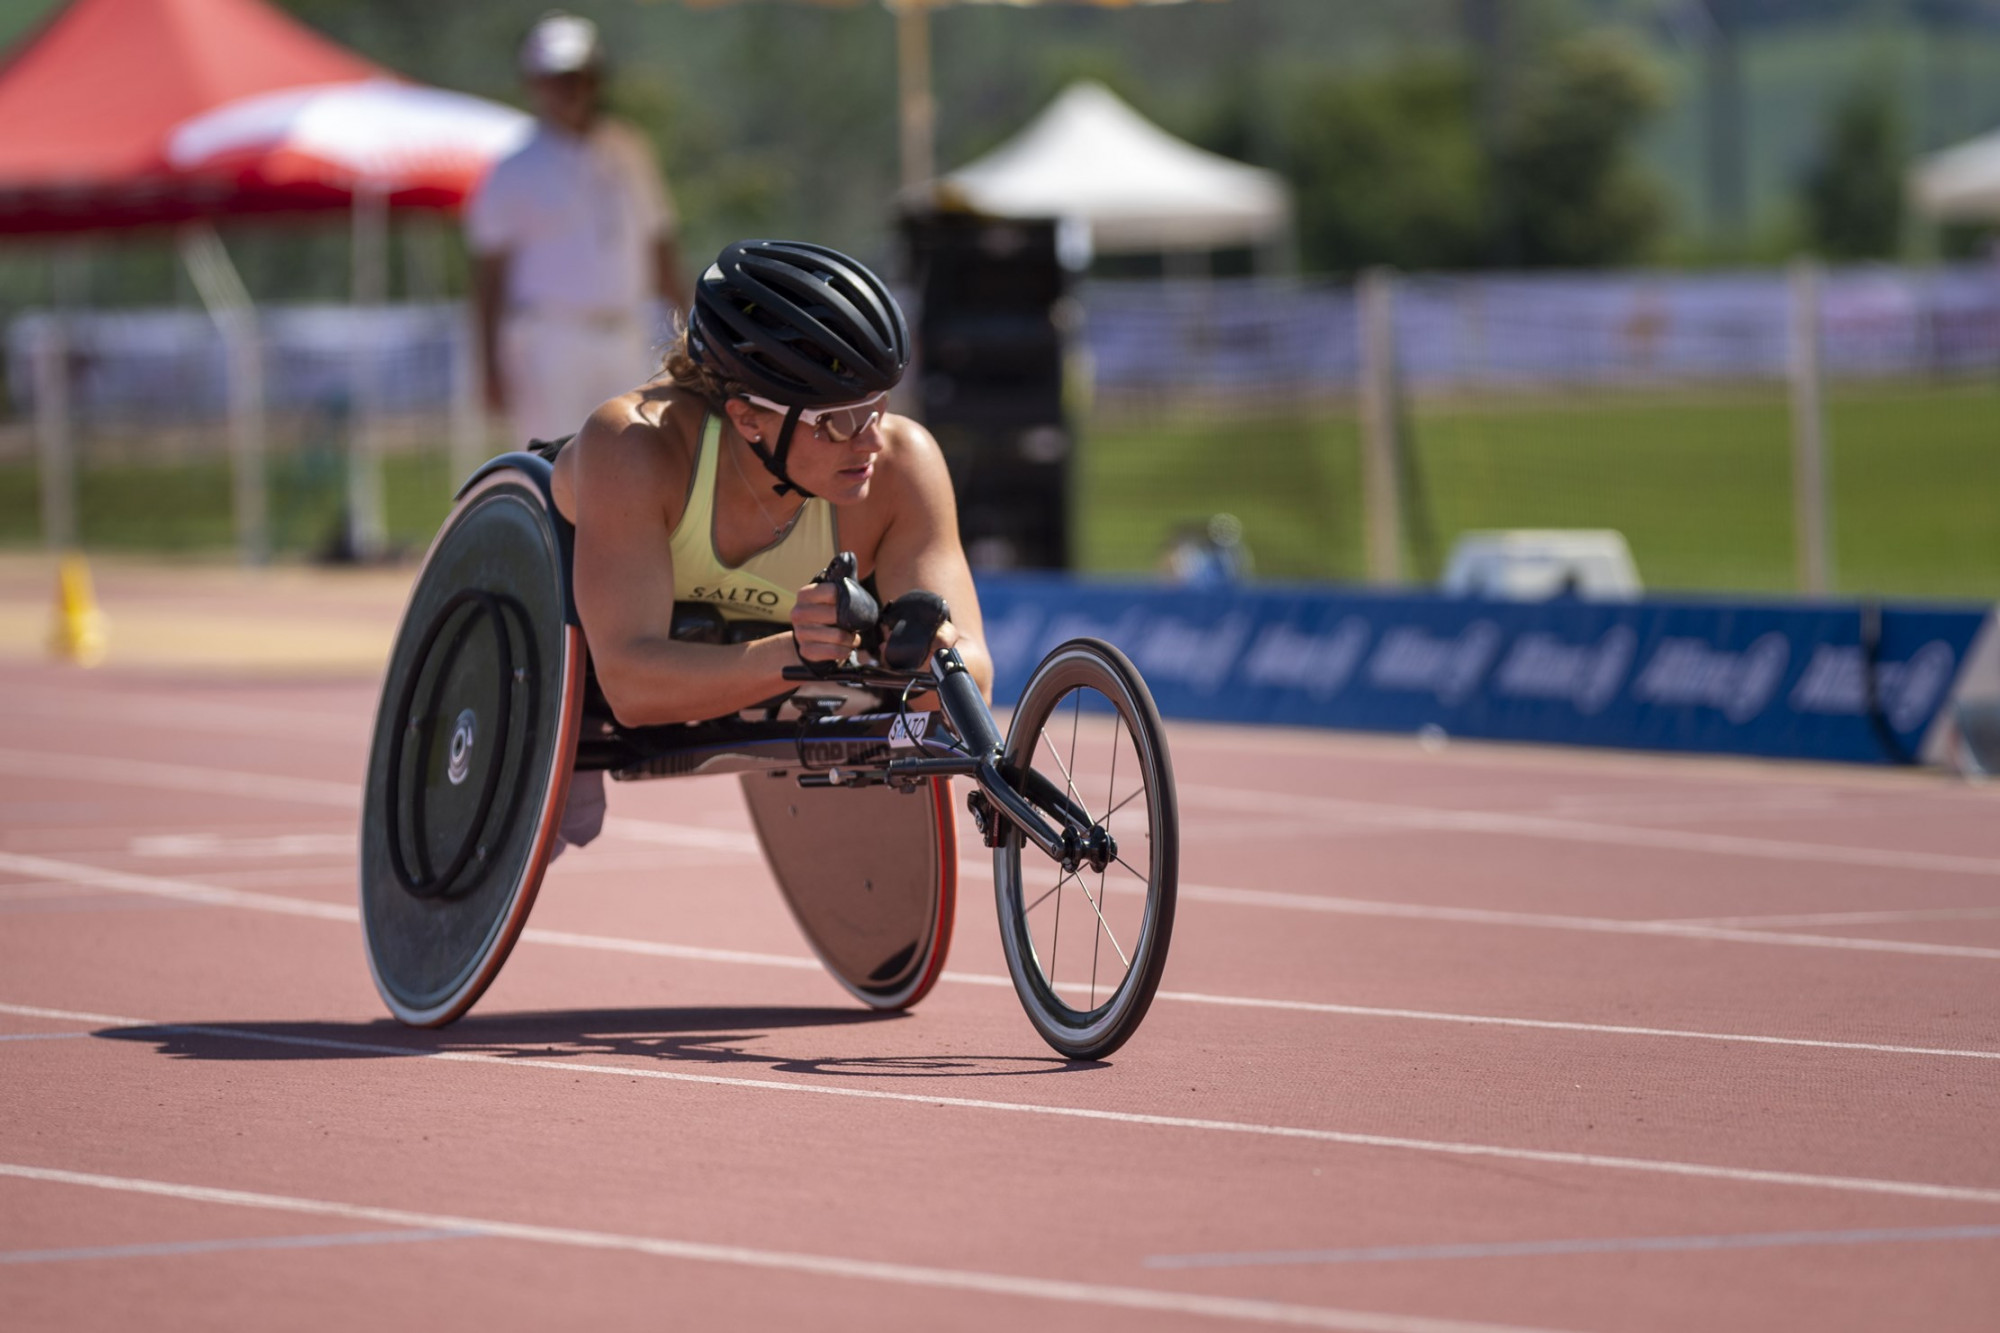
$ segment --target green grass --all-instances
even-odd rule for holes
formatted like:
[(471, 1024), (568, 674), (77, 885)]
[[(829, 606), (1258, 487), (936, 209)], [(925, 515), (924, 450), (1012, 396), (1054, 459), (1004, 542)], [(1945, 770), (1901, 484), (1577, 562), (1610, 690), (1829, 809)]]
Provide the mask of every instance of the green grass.
[[(1610, 527), (1625, 533), (1649, 588), (1785, 592), (1795, 587), (1789, 415), (1781, 390), (1696, 396), (1589, 395), (1421, 404), (1411, 415), (1410, 569), (1433, 576), (1458, 532), (1493, 527)], [(1358, 434), (1349, 419), (1099, 428), (1086, 440), (1078, 475), (1078, 552), (1083, 568), (1104, 572), (1149, 570), (1174, 527), (1221, 510), (1239, 515), (1260, 574), (1275, 577), (1356, 578), (1362, 575)], [(1841, 590), (1925, 597), (2000, 598), (2000, 385), (1882, 385), (1836, 392), (1827, 404), (1837, 585)]]
[[(1421, 403), (1411, 415), (1410, 569), (1431, 577), (1460, 531), (1494, 527), (1612, 527), (1627, 535), (1648, 588), (1788, 593), (1794, 586), (1788, 408), (1779, 390), (1693, 396), (1587, 395)], [(1078, 454), (1075, 536), (1079, 567), (1090, 572), (1151, 572), (1176, 529), (1222, 511), (1238, 515), (1262, 578), (1357, 579), (1364, 575), (1358, 432), (1350, 415), (1094, 428)], [(1842, 389), (1828, 402), (1837, 587), (1846, 592), (2000, 600), (2000, 385), (1902, 385)], [(168, 465), (102, 465), (82, 471), (79, 497), (84, 544), (95, 549), (226, 552), (232, 542), (227, 464), (218, 459)], [(310, 554), (326, 549), (337, 530), (342, 492), (336, 459), (305, 452), (273, 460), (270, 495), (274, 544), (281, 553)], [(385, 474), (392, 542), (421, 550), (448, 506), (447, 466), (440, 451), (390, 456)], [(38, 542), (36, 471), (31, 463), (0, 465), (0, 544)]]
[(1225, 511), (1241, 519), (1261, 577), (1310, 579), (1359, 576), (1362, 566), (1358, 431), (1349, 420), (1257, 420), (1228, 425), (1207, 423), (1091, 432), (1086, 438), (1075, 478), (1073, 537), (1079, 567), (1090, 572), (1151, 571), (1177, 528)]
[[(140, 550), (181, 553), (229, 550), (234, 543), (229, 466), (223, 458), (159, 464), (122, 463), (87, 466), (79, 471), (77, 504), (82, 545), (95, 550)], [(296, 455), (273, 459), (268, 478), (272, 546), (278, 554), (309, 555), (327, 550), (339, 532), (343, 481), (335, 462)], [(387, 519), (392, 546), (421, 551), (449, 507), (448, 466), (441, 453), (390, 455), (383, 464)], [(40, 542), (39, 495), (36, 468), (31, 464), (0, 465), (0, 544), (22, 546)]]

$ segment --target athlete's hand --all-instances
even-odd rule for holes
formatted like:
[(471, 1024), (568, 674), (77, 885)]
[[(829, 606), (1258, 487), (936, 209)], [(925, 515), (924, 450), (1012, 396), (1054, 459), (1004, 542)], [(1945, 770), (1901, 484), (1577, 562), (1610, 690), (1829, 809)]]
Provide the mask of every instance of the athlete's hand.
[(838, 628), (837, 620), (837, 587), (830, 583), (812, 583), (799, 590), (791, 616), (792, 631), (799, 655), (805, 661), (839, 662), (844, 660), (860, 645), (858, 634)]

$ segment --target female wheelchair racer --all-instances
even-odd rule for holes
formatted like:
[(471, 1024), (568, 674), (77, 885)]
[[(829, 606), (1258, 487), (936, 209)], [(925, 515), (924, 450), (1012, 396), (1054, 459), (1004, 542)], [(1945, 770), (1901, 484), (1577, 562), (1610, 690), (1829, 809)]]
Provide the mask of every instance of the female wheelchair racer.
[(1172, 925), (1178, 839), (1172, 775), (1156, 711), (1137, 671), (1110, 645), (1079, 639), (1056, 649), (1033, 674), (1004, 743), (985, 704), (992, 677), (971, 577), (958, 542), (950, 477), (929, 433), (885, 407), (908, 362), (908, 330), (887, 288), (855, 260), (803, 242), (732, 244), (702, 276), (688, 324), (657, 381), (603, 405), (571, 440), (494, 460), (467, 483), (418, 576), (385, 684), (364, 806), (361, 895), (371, 968), (382, 997), (404, 1022), (439, 1026), (465, 1013), (500, 969), (553, 856), (598, 834), (604, 773), (619, 779), (737, 771), (768, 861), (802, 931), (833, 975), (867, 1005), (901, 1009), (936, 982), (949, 946), (957, 873), (950, 777), (971, 777), (970, 805), (993, 859), (1003, 945), (1023, 1007), (1052, 1046), (1079, 1059), (1108, 1055), (1138, 1027), (1158, 982)]

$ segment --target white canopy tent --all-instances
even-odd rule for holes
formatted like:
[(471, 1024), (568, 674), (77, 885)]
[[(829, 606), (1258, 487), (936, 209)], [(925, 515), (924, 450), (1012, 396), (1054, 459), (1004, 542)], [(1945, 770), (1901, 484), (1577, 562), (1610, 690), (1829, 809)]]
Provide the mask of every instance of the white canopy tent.
[(1918, 212), (1935, 221), (2000, 221), (2000, 129), (1923, 158), (1910, 175), (1911, 197)]
[[(269, 90), (215, 106), (174, 126), (167, 136), (165, 158), (177, 171), (225, 176), (267, 190), (304, 189), (351, 197), (355, 322), (351, 327), (353, 417), (347, 503), (347, 544), (357, 556), (378, 557), (388, 545), (381, 451), (375, 420), (379, 405), (378, 360), (367, 340), (366, 316), (385, 305), (387, 288), (390, 202), (454, 204), (467, 196), (493, 163), (526, 141), (535, 121), (516, 109), (463, 94), (382, 77)], [(238, 468), (240, 487), (254, 487), (258, 495), (239, 504), (262, 515), (262, 377), (254, 311), (218, 237), (205, 226), (183, 234), (185, 260), (228, 345), (233, 370), (232, 411), (244, 453), (256, 455)], [(487, 451), (478, 409), (477, 369), (468, 338), (463, 340), (452, 411), (453, 472), (464, 476)], [(251, 557), (260, 560), (266, 540), (260, 516)]]
[(1155, 126), (1099, 82), (1083, 81), (1071, 85), (1014, 138), (979, 159), (944, 176), (937, 191), (939, 203), (1000, 217), (1052, 217), (1087, 230), (1096, 253), (1137, 253), (1273, 247), (1290, 236), (1292, 195), (1281, 176), (1195, 147)]

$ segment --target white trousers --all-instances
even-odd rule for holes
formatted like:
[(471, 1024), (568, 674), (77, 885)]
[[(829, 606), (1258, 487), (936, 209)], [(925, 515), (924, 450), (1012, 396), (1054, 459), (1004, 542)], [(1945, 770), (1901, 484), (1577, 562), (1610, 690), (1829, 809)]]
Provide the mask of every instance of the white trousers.
[(596, 406), (653, 378), (660, 360), (649, 343), (641, 314), (575, 314), (539, 310), (510, 313), (503, 330), (503, 357), (514, 447), (524, 447), (528, 439), (552, 440), (578, 431)]

